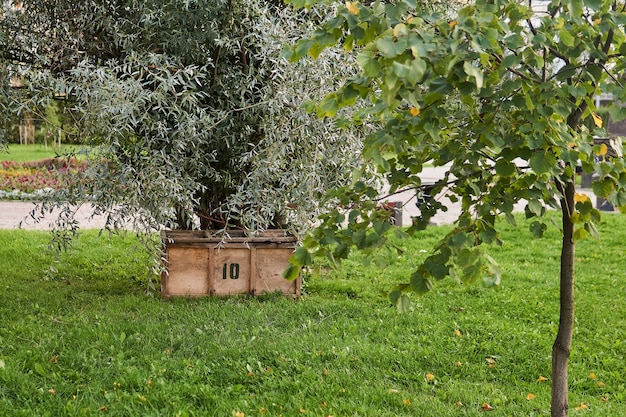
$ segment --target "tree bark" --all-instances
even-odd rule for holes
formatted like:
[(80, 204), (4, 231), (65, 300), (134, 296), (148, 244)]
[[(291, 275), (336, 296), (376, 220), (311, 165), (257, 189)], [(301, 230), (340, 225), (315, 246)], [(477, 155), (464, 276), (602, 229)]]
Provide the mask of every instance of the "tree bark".
[(563, 417), (568, 416), (568, 364), (574, 325), (574, 268), (575, 244), (573, 238), (574, 228), (571, 217), (574, 209), (574, 199), (575, 187), (573, 179), (563, 186), (563, 196), (561, 200), (562, 224), (563, 232), (560, 271), (560, 318), (558, 332), (552, 350), (552, 384), (551, 417)]

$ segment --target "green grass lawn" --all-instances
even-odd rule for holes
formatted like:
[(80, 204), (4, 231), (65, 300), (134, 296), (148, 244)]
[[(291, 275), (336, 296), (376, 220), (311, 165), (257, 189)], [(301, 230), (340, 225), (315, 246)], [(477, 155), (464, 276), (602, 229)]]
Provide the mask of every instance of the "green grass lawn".
[(26, 145), (14, 144), (8, 144), (8, 151), (0, 151), (0, 161), (9, 160), (18, 162), (35, 161), (43, 159), (55, 157), (56, 155), (69, 152), (78, 147), (75, 145), (62, 145), (60, 149), (56, 146), (49, 145), (45, 146), (42, 144), (30, 144)]
[[(477, 285), (465, 289), (448, 279), (437, 283), (435, 292), (413, 300), (413, 311), (399, 315), (382, 294), (392, 283), (403, 280), (446, 229), (433, 227), (408, 242), (406, 257), (393, 261), (385, 271), (363, 267), (360, 261), (352, 258), (336, 270), (306, 281), (306, 295), (297, 300), (277, 296), (165, 300), (145, 295), (147, 256), (134, 238), (99, 238), (96, 230), (82, 233), (73, 252), (62, 255), (60, 264), (43, 249), (50, 239), (46, 233), (0, 230), (0, 415), (5, 416), (398, 416), (484, 416), (483, 403), (492, 407), (489, 416), (549, 416), (550, 384), (550, 351), (558, 322), (558, 271), (560, 246), (558, 232), (552, 229), (543, 240), (533, 240), (525, 229), (504, 228), (505, 246), (491, 250), (505, 272), (501, 286), (492, 289)], [(623, 242), (626, 238), (626, 217), (605, 214), (602, 240), (587, 240), (578, 245), (577, 282), (577, 320), (570, 365), (571, 415), (621, 416), (626, 408), (626, 289)]]

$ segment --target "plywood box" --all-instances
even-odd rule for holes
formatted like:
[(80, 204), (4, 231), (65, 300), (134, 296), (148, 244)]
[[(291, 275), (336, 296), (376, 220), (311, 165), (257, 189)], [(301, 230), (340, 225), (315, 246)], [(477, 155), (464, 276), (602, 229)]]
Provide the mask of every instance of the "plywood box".
[(246, 294), (257, 295), (269, 292), (280, 291), (287, 295), (300, 296), (301, 280), (289, 281), (282, 278), (282, 273), (288, 265), (288, 261), (296, 248), (297, 238), (282, 230), (270, 230), (251, 237), (242, 231), (230, 232), (226, 235), (210, 231), (161, 231), (161, 237), (164, 248), (164, 258), (165, 266), (161, 279), (161, 292), (163, 297), (183, 296), (190, 297), (198, 297), (212, 295), (224, 295)]

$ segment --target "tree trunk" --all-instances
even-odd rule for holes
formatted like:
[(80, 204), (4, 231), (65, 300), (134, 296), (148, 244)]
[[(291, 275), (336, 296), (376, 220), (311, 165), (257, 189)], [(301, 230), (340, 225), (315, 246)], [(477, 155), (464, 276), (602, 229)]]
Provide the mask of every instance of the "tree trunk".
[(568, 416), (568, 362), (574, 325), (574, 267), (575, 245), (573, 239), (574, 227), (571, 218), (574, 208), (574, 199), (575, 187), (573, 179), (565, 184), (561, 201), (562, 222), (563, 234), (560, 271), (560, 318), (558, 332), (552, 350), (552, 384), (551, 417), (563, 417)]

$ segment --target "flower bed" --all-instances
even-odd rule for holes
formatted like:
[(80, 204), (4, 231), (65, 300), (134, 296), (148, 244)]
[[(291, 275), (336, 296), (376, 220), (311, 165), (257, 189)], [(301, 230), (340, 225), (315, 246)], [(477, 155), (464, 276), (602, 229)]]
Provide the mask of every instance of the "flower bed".
[(53, 190), (67, 187), (74, 176), (86, 168), (86, 161), (80, 161), (73, 158), (49, 158), (44, 160), (26, 162), (4, 161), (0, 162), (0, 198), (22, 199), (25, 196), (36, 195), (42, 192), (38, 190)]

